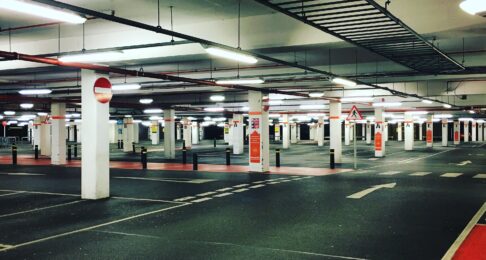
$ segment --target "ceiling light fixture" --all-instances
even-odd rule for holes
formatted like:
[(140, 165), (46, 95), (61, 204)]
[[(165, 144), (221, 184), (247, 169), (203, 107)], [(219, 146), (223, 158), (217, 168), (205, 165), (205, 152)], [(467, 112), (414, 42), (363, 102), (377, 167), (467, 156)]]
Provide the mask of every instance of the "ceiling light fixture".
[(469, 110), (468, 113), (470, 114), (474, 114), (477, 113), (473, 110)]
[(151, 104), (153, 101), (153, 99), (141, 99), (138, 101), (142, 104)]
[(217, 47), (207, 47), (206, 49), (205, 47), (205, 51), (211, 55), (231, 60), (244, 63), (253, 64), (257, 63), (258, 61), (255, 57), (243, 53), (230, 50)]
[(16, 112), (14, 111), (4, 111), (4, 114), (8, 116), (11, 116), (16, 114)]
[(45, 112), (38, 112), (37, 115), (40, 116), (46, 116), (49, 114)]
[(260, 84), (264, 83), (264, 80), (259, 78), (248, 79), (242, 78), (235, 78), (237, 79), (218, 80), (217, 79), (216, 84), (223, 85), (241, 85), (245, 84), (247, 85), (256, 84)]
[(414, 115), (424, 115), (430, 113), (427, 111), (408, 111), (406, 112), (405, 113), (405, 114)]
[(480, 13), (486, 12), (486, 1), (482, 0), (466, 0), (462, 2), (459, 5), (462, 10), (472, 15), (474, 15)]
[(203, 111), (210, 112), (221, 112), (225, 110), (224, 108), (220, 107), (208, 107), (203, 109), (205, 110)]
[(62, 62), (105, 62), (114, 61), (122, 59), (123, 53), (123, 51), (106, 51), (104, 52), (96, 52), (84, 53), (61, 56), (58, 60)]
[(327, 107), (324, 105), (315, 104), (311, 105), (300, 105), (299, 108), (305, 110), (321, 109), (325, 109)]
[(115, 91), (126, 91), (137, 90), (141, 88), (141, 85), (136, 83), (128, 83), (124, 84), (120, 84), (112, 85), (112, 90)]
[(422, 103), (429, 104), (433, 104), (433, 101), (425, 99), (424, 100), (423, 98)]
[(212, 95), (211, 97), (210, 95), (210, 100), (213, 101), (217, 102), (224, 101), (225, 99), (225, 97), (221, 95)]
[(437, 114), (433, 116), (435, 117), (434, 118), (442, 119), (451, 118), (454, 116), (451, 114)]
[(332, 82), (336, 84), (343, 85), (350, 87), (354, 87), (358, 84), (356, 82), (346, 79), (337, 77), (332, 79)]
[(64, 22), (76, 24), (80, 24), (85, 23), (87, 19), (75, 14), (56, 9), (49, 7), (16, 0), (2, 0), (0, 3), (0, 8), (2, 8), (17, 12), (19, 12), (27, 14)]
[(342, 103), (343, 102), (371, 102), (375, 99), (372, 97), (344, 97), (340, 99)]
[(310, 92), (309, 95), (309, 97), (315, 98), (319, 98), (324, 96), (324, 92)]
[(453, 107), (449, 104), (443, 104), (443, 107), (446, 108), (450, 108)]
[(29, 109), (33, 108), (34, 105), (30, 103), (24, 103), (20, 104), (20, 107), (24, 109)]
[(49, 89), (24, 89), (19, 91), (19, 94), (24, 95), (43, 95), (52, 93), (53, 92)]
[(373, 107), (397, 107), (402, 105), (402, 103), (400, 102), (379, 102), (377, 103), (373, 103)]
[(145, 109), (143, 112), (146, 114), (151, 114), (162, 113), (163, 111), (162, 109), (158, 109), (154, 108), (156, 109)]

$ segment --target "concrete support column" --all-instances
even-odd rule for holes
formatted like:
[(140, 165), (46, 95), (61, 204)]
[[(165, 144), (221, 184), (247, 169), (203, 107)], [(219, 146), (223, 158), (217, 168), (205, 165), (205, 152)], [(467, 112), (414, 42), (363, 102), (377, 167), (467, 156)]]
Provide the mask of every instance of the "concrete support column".
[(298, 123), (296, 123), (296, 130), (297, 142), (301, 140), (300, 129), (301, 129), (301, 125)]
[(329, 105), (330, 113), (330, 149), (334, 149), (335, 155), (335, 163), (342, 163), (342, 141), (341, 120), (342, 106), (340, 102), (336, 101), (331, 101)]
[(179, 123), (177, 123), (176, 128), (176, 138), (177, 140), (181, 140), (182, 136), (181, 131), (181, 124)]
[(464, 134), (463, 132), (464, 138), (464, 142), (469, 142), (469, 121), (465, 120), (467, 121), (463, 121), (463, 126)]
[(47, 121), (47, 117), (43, 116), (42, 118), (41, 116), (40, 136), (40, 146), (41, 152), (40, 154), (44, 156), (51, 156), (51, 124)]
[(134, 141), (134, 134), (133, 119), (131, 118), (124, 118), (123, 133), (123, 139), (124, 145), (123, 150), (124, 152), (128, 152), (132, 151), (132, 144)]
[(418, 123), (419, 127), (418, 127), (419, 129), (419, 141), (423, 141), (423, 123), (421, 122)]
[(84, 199), (100, 199), (109, 197), (110, 193), (109, 166), (109, 136), (108, 132), (109, 110), (109, 103), (101, 103), (97, 101), (93, 92), (93, 87), (96, 80), (102, 77), (108, 77), (104, 75), (88, 70), (81, 70), (82, 120), (84, 126), (82, 138), (81, 197)]
[(233, 141), (232, 140), (233, 146), (233, 154), (243, 154), (244, 152), (244, 144), (243, 127), (243, 123), (244, 123), (243, 119), (243, 115), (239, 114), (234, 114), (233, 117), (232, 137)]
[(134, 142), (138, 144), (139, 142), (139, 136), (140, 124), (135, 122), (134, 121), (133, 119), (133, 136)]
[(318, 122), (315, 128), (314, 128), (316, 133), (315, 133), (317, 138), (318, 146), (322, 147), (324, 144), (324, 118), (323, 116), (319, 116), (318, 118)]
[(472, 121), (471, 130), (472, 128), (471, 132), (472, 132), (471, 136), (471, 140), (472, 142), (476, 142), (477, 140), (477, 124), (475, 120)]
[[(117, 143), (117, 129), (116, 122), (111, 122), (110, 120), (109, 125), (109, 142), (112, 143)], [(74, 137), (72, 123), (69, 123), (69, 128), (68, 126), (69, 132), (68, 139), (69, 141), (73, 141)]]
[(118, 121), (117, 119), (116, 130), (116, 142), (123, 140), (123, 122), (120, 118)]
[(51, 106), (52, 131), (51, 144), (52, 149), (51, 162), (52, 165), (62, 165), (66, 164), (66, 132), (65, 121), (66, 103), (52, 103)]
[(80, 144), (82, 141), (82, 123), (80, 122), (76, 122), (75, 120), (75, 141)]
[[(388, 132), (388, 122), (384, 122), (383, 125), (383, 132), (384, 130), (383, 134), (385, 143), (385, 145), (388, 140), (389, 135)], [(386, 119), (384, 118), (383, 118), (384, 120)]]
[(375, 157), (384, 157), (385, 155), (385, 139), (384, 134), (385, 136), (384, 125), (384, 121), (385, 119), (383, 115), (383, 108), (375, 108), (375, 121), (376, 119), (375, 128)]
[(291, 144), (296, 144), (297, 142), (297, 125), (294, 121), (294, 123), (290, 123), (290, 140)]
[(275, 123), (274, 128), (274, 135), (275, 141), (280, 141), (280, 125), (277, 121), (277, 123)]
[(347, 120), (345, 120), (344, 123), (344, 141), (345, 139), (344, 144), (347, 146), (351, 145), (350, 144), (350, 122)]
[(361, 123), (361, 138), (362, 136), (361, 140), (364, 141), (366, 140), (366, 123)]
[(460, 126), (460, 121), (455, 120), (453, 124), (454, 135), (453, 140), (454, 145), (456, 145), (460, 144), (461, 139)]
[(349, 138), (352, 143), (354, 140), (354, 128), (356, 127), (356, 123), (354, 122), (350, 122), (349, 126), (350, 125), (349, 131), (351, 132), (349, 132), (350, 136)]
[(448, 145), (448, 119), (442, 119), (442, 124), (441, 122), (442, 128), (442, 145), (443, 147), (447, 147)]
[(290, 145), (290, 131), (289, 118), (288, 114), (284, 114), (283, 117), (283, 139), (282, 141), (283, 145), (283, 149), (288, 149)]
[(152, 143), (152, 145), (158, 145), (160, 142), (160, 132), (159, 134), (160, 129), (158, 120), (153, 120), (152, 122), (151, 120), (150, 133), (150, 139)]
[(426, 146), (430, 148), (431, 147), (433, 147), (434, 138), (433, 133), (433, 116), (434, 115), (430, 114), (428, 116), (427, 114), (426, 131)]
[(225, 123), (224, 126), (224, 142), (229, 144), (230, 143), (229, 139), (230, 139), (229, 131), (229, 127), (230, 127), (228, 123)]
[(366, 126), (366, 144), (371, 144), (371, 139), (372, 133), (371, 128), (372, 130), (371, 126), (371, 122), (369, 121), (367, 121)]
[(164, 152), (165, 158), (170, 159), (175, 159), (176, 155), (175, 148), (175, 135), (174, 131), (176, 130), (175, 125), (175, 110), (173, 109), (165, 109), (164, 112), (164, 120), (165, 126), (163, 130), (164, 132)]
[(34, 120), (33, 125), (33, 146), (38, 145), (38, 149), (40, 149), (41, 131), (41, 119), (40, 117), (36, 117)]
[(228, 145), (232, 146), (233, 144), (233, 119), (228, 119)]
[(190, 120), (187, 117), (182, 119), (183, 133), (183, 140), (187, 149), (192, 147), (192, 125)]
[(258, 91), (249, 91), (248, 95), (249, 101), (249, 123), (250, 127), (249, 142), (249, 167), (251, 172), (269, 172), (269, 125), (268, 111), (263, 108), (268, 107), (268, 100), (263, 100), (263, 94)]
[(478, 124), (478, 140), (479, 142), (483, 142), (484, 138), (483, 123), (482, 121), (478, 121), (477, 126)]
[(312, 124), (314, 125), (310, 125), (309, 128), (309, 138), (310, 140), (314, 140), (314, 142), (317, 138), (316, 137), (316, 128), (317, 130), (316, 124)]
[(193, 145), (198, 144), (199, 144), (199, 127), (198, 122), (192, 122), (191, 125), (192, 126), (191, 133), (192, 135), (191, 140)]
[(403, 133), (402, 122), (398, 122), (397, 125), (397, 139), (398, 141), (402, 141), (403, 140), (402, 135), (403, 137)]
[(411, 114), (405, 113), (404, 118), (405, 137), (404, 148), (407, 151), (413, 150), (414, 144), (414, 126), (413, 117)]

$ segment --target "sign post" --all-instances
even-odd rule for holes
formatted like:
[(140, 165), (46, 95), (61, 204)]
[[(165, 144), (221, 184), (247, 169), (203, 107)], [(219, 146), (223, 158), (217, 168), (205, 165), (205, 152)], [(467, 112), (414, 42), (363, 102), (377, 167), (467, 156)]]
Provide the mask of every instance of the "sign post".
[(6, 130), (7, 122), (6, 121), (2, 121), (2, 125), (4, 129), (3, 128), (4, 132), (4, 137), (6, 137)]
[(363, 120), (363, 117), (361, 113), (354, 104), (352, 108), (353, 109), (351, 109), (347, 118), (348, 121), (352, 121), (354, 123), (353, 130), (353, 138), (354, 158), (354, 169), (357, 169), (357, 156), (356, 129), (356, 121), (359, 120)]

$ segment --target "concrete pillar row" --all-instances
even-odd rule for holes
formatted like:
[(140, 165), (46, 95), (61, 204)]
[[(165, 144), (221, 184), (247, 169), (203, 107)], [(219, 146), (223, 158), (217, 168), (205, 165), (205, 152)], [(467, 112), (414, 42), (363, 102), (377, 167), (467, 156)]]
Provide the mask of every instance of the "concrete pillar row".
[(316, 134), (317, 130), (317, 124), (314, 124), (309, 126), (309, 139), (313, 141), (317, 141), (318, 139)]
[(403, 133), (402, 122), (398, 122), (397, 125), (397, 141), (401, 142), (402, 140), (403, 142)]
[(483, 122), (479, 122), (477, 123), (478, 129), (478, 140), (479, 142), (483, 142), (484, 138)]
[(193, 145), (199, 144), (199, 135), (200, 131), (199, 130), (199, 126), (198, 122), (191, 122), (191, 140)]
[(128, 152), (132, 151), (132, 144), (134, 141), (134, 131), (133, 118), (124, 118), (123, 121), (123, 141), (124, 145), (123, 150), (124, 152)]
[(293, 123), (290, 123), (290, 143), (292, 144), (296, 144), (297, 142), (297, 125), (294, 121)]
[(372, 138), (371, 131), (372, 133), (371, 129), (372, 129), (371, 127), (372, 125), (370, 121), (367, 121), (366, 126), (366, 144), (371, 144), (371, 136)]
[(41, 117), (40, 128), (40, 153), (41, 155), (50, 157), (51, 155), (51, 125), (49, 121), (47, 116), (43, 116)]
[(385, 145), (388, 140), (388, 135), (389, 137), (388, 130), (388, 122), (385, 121), (385, 117), (383, 117), (384, 122), (383, 125), (383, 134), (385, 143)]
[(280, 129), (280, 125), (279, 123), (275, 123), (274, 128), (274, 135), (275, 141), (280, 141), (280, 135), (281, 137)]
[(38, 147), (38, 149), (40, 149), (41, 131), (41, 119), (40, 117), (36, 117), (33, 122), (33, 142), (33, 146), (37, 145)]
[(419, 122), (419, 141), (423, 141), (423, 123), (421, 122)]

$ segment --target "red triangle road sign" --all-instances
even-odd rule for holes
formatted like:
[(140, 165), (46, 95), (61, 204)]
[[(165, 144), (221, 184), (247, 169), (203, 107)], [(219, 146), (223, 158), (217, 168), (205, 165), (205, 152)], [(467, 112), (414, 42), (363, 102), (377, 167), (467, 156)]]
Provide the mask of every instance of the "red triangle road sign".
[(363, 120), (363, 117), (360, 111), (359, 111), (355, 105), (353, 105), (353, 106), (349, 113), (347, 118), (345, 119), (350, 121), (353, 120)]

